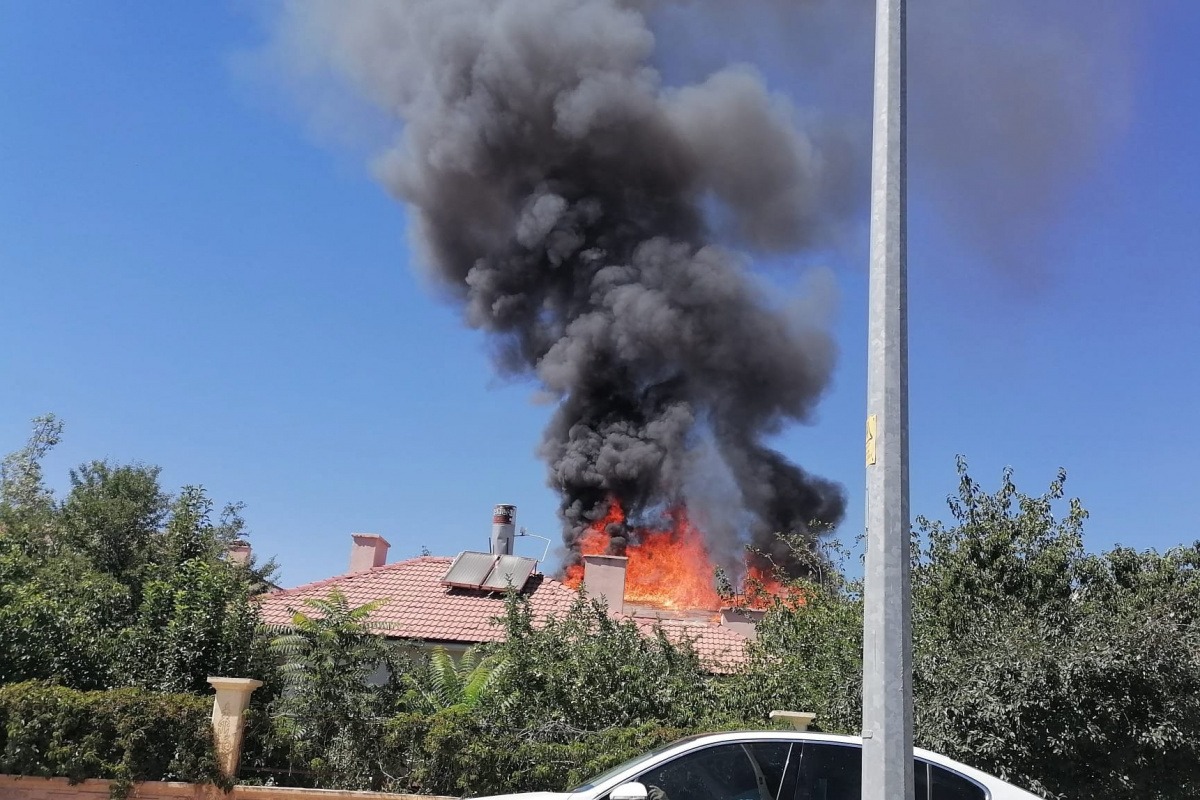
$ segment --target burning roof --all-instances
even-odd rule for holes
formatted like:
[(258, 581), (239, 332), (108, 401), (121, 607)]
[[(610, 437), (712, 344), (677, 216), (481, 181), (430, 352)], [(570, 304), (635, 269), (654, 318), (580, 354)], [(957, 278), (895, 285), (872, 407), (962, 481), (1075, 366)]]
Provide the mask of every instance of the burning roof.
[[(660, 526), (633, 529), (630, 543), (619, 551), (628, 559), (625, 579), (624, 600), (627, 604), (674, 611), (706, 610), (715, 612), (731, 601), (718, 595), (715, 578), (716, 565), (710, 555), (705, 537), (690, 521), (685, 510), (677, 509), (664, 514)], [(623, 508), (615, 499), (610, 502), (606, 515), (592, 523), (579, 540), (580, 551), (583, 556), (609, 554), (616, 529), (623, 537), (629, 529)], [(772, 596), (786, 593), (785, 588), (762, 557), (750, 554), (749, 562), (744, 565), (743, 583), (743, 602), (753, 607), (766, 605)], [(573, 564), (567, 568), (564, 582), (571, 587), (580, 587), (585, 577), (584, 564)]]
[[(447, 587), (442, 582), (454, 559), (428, 556), (367, 569), (260, 596), (258, 601), (263, 621), (270, 624), (289, 624), (292, 613), (307, 598), (327, 596), (334, 588), (344, 593), (353, 607), (377, 600), (385, 601), (370, 619), (388, 637), (427, 642), (471, 644), (499, 641), (504, 632), (494, 621), (504, 613), (503, 593)], [(747, 637), (737, 625), (723, 625), (710, 614), (700, 619), (683, 615), (620, 616), (633, 622), (649, 636), (657, 625), (674, 641), (690, 640), (698, 653), (716, 672), (733, 669), (744, 660)], [(577, 598), (577, 592), (563, 583), (535, 573), (525, 583), (522, 590), (530, 602), (536, 620), (565, 615)]]

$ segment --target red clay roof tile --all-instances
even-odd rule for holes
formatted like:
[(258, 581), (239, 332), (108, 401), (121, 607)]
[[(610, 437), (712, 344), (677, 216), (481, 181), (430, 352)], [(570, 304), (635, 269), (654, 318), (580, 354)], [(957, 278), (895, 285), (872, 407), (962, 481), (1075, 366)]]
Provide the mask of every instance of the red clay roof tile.
[[(504, 615), (504, 595), (443, 587), (441, 580), (453, 559), (425, 556), (261, 595), (258, 599), (263, 623), (286, 624), (291, 620), (291, 609), (298, 609), (306, 598), (324, 597), (335, 588), (343, 593), (352, 607), (383, 599), (383, 604), (370, 618), (386, 636), (414, 640), (476, 644), (502, 640), (503, 631), (497, 620)], [(647, 636), (658, 623), (671, 641), (690, 640), (698, 655), (716, 671), (726, 672), (745, 661), (746, 637), (715, 622), (630, 617)], [(576, 591), (553, 579), (534, 574), (527, 583), (524, 591), (530, 602), (535, 618), (560, 617), (568, 612), (577, 596)]]

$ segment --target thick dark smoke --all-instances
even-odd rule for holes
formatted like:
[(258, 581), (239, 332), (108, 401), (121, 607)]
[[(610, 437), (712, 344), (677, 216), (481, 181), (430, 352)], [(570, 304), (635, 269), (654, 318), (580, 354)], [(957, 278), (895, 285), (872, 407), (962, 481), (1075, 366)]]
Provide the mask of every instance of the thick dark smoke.
[[(619, 496), (635, 521), (681, 501), (702, 512), (712, 551), (729, 562), (742, 542), (771, 543), (774, 532), (839, 522), (845, 505), (841, 488), (803, 471), (763, 443), (786, 423), (807, 420), (830, 378), (836, 348), (814, 314), (781, 311), (725, 242), (755, 253), (783, 253), (843, 246), (847, 222), (862, 221), (869, 126), (872, 22), (868, 0), (306, 0), (282, 6), (273, 43), (294, 71), (347, 83), (402, 126), (400, 136), (376, 164), (380, 180), (412, 211), (414, 237), (430, 275), (461, 302), (469, 324), (492, 334), (501, 371), (534, 377), (559, 402), (540, 449), (557, 492), (568, 545)], [(1052, 226), (1074, 179), (1084, 171), (1119, 121), (1129, 49), (1121, 32), (1131, 0), (1064, 0), (1050, 6), (1031, 0), (930, 0), (910, 9), (914, 190), (924, 192), (981, 259), (1013, 268)], [(803, 113), (767, 90), (755, 70), (725, 65), (748, 54), (788, 81), (791, 93), (823, 111)], [(610, 532), (617, 549), (631, 532), (619, 527)], [(659, 73), (670, 67), (672, 89)]]
[[(804, 531), (813, 522), (836, 524), (844, 513), (841, 487), (808, 474), (762, 443), (787, 421), (806, 420), (829, 380), (835, 348), (827, 333), (771, 303), (739, 255), (713, 244), (705, 212), (719, 214), (738, 240), (757, 250), (783, 252), (826, 244), (854, 207), (845, 143), (836, 127), (799, 124), (799, 115), (748, 67), (722, 69), (698, 84), (666, 90), (650, 63), (656, 41), (638, 4), (611, 0), (394, 0), (296, 5), (285, 19), (286, 36), (323, 53), (377, 103), (404, 121), (402, 137), (378, 164), (382, 181), (409, 206), (427, 267), (463, 302), (468, 323), (496, 336), (499, 365), (505, 372), (532, 374), (559, 402), (539, 450), (549, 465), (549, 483), (562, 495), (561, 513), (568, 545), (618, 497), (633, 521), (682, 501), (702, 443), (733, 479), (744, 514), (736, 530), (718, 531), (766, 543), (776, 531)], [(630, 531), (615, 530), (615, 548)]]

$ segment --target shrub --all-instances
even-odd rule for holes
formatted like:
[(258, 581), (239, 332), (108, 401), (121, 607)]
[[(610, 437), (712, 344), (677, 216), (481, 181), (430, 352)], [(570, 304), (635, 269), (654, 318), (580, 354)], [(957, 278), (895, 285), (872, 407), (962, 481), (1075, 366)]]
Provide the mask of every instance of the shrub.
[(479, 715), (500, 725), (524, 730), (552, 723), (584, 732), (653, 724), (676, 728), (691, 728), (711, 722), (717, 707), (712, 678), (688, 641), (674, 642), (661, 633), (647, 635), (630, 621), (611, 618), (603, 605), (582, 595), (564, 615), (536, 622), (527, 598), (511, 597), (502, 620), (506, 638), (491, 651), (495, 662), (503, 666), (493, 676), (479, 705)]
[(112, 778), (117, 796), (135, 780), (175, 780), (223, 784), (224, 780), (216, 766), (211, 730), (212, 699), (186, 695), (160, 695), (133, 689), (85, 692), (34, 682), (0, 686), (0, 772), (45, 777), (68, 777), (73, 783), (88, 778)]
[(539, 728), (515, 729), (490, 725), (463, 708), (452, 708), (430, 716), (400, 715), (391, 720), (381, 751), (383, 771), (391, 776), (388, 790), (457, 796), (476, 796), (531, 791), (563, 791), (640, 754), (695, 731), (650, 725), (586, 732), (552, 723)]

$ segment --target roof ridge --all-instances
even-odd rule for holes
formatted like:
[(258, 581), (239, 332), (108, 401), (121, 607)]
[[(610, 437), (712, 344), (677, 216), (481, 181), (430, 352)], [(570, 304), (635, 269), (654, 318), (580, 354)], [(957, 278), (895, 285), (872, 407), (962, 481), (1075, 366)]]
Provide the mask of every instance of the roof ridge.
[(542, 585), (548, 584), (552, 584), (557, 588), (562, 588), (577, 593), (577, 590), (570, 587), (558, 579), (552, 578), (543, 573), (534, 572), (530, 575), (540, 575), (542, 579)]
[(373, 574), (377, 575), (401, 567), (421, 563), (444, 563), (452, 561), (451, 557), (427, 556), (419, 556), (354, 572), (349, 572), (289, 588), (263, 593), (257, 597), (275, 597), (299, 591), (323, 587), (349, 579)]

